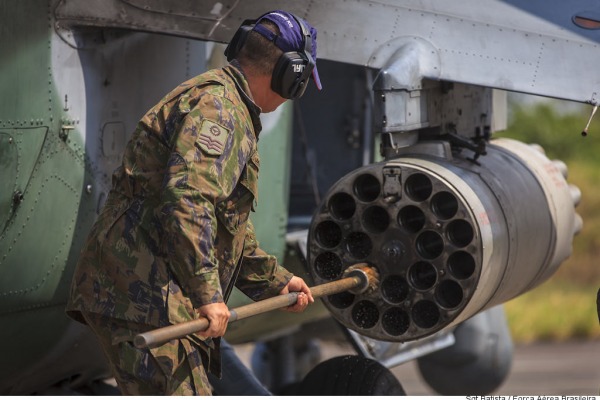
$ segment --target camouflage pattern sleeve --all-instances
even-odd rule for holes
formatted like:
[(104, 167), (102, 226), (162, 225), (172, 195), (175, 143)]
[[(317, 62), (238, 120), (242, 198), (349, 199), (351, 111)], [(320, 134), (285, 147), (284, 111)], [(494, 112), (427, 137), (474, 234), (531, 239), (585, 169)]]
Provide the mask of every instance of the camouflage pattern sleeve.
[(278, 294), (288, 283), (294, 275), (278, 264), (276, 257), (268, 254), (260, 248), (254, 232), (254, 228), (250, 220), (248, 220), (244, 248), (244, 257), (243, 262), (236, 285), (241, 291), (255, 301), (272, 297)]
[[(194, 88), (190, 91), (202, 91), (181, 97), (179, 108), (181, 113), (187, 113), (171, 140), (173, 145), (164, 180), (159, 217), (164, 230), (165, 245), (172, 272), (195, 308), (205, 304), (224, 301), (219, 277), (218, 262), (215, 252), (215, 242), (217, 235), (216, 205), (230, 195), (251, 152), (252, 143), (248, 143), (247, 125), (240, 121), (232, 104), (219, 95), (217, 86), (212, 90)], [(208, 146), (205, 141), (207, 135), (220, 138)], [(199, 99), (197, 104), (188, 104), (187, 98)]]

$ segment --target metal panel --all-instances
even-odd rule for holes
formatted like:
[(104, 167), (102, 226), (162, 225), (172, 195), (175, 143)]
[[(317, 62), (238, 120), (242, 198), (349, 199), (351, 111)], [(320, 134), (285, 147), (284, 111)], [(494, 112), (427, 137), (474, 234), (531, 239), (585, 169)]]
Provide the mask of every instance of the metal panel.
[(56, 15), (63, 24), (76, 25), (110, 26), (159, 32), (222, 42), (228, 41), (243, 19), (255, 17), (270, 9), (283, 8), (309, 20), (319, 30), (319, 58), (381, 68), (396, 50), (395, 40), (421, 38), (430, 42), (441, 59), (441, 79), (597, 104), (600, 91), (600, 70), (591, 67), (600, 61), (599, 49), (600, 30), (584, 29), (571, 22), (575, 15), (595, 15), (599, 7), (594, 0), (562, 1), (470, 0), (459, 3), (436, 0), (423, 1), (413, 0), (352, 1), (292, 2), (271, 0), (246, 2), (208, 2), (199, 10), (191, 2), (139, 0), (74, 0), (67, 2), (62, 0), (57, 8)]

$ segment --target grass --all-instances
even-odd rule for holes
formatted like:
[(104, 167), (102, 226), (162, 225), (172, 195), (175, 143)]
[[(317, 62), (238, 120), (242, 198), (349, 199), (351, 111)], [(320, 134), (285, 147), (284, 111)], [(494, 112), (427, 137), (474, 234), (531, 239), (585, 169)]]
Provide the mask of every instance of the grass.
[(568, 284), (558, 278), (551, 278), (549, 281), (534, 290), (512, 300), (505, 304), (505, 309), (511, 333), (514, 341), (518, 343), (526, 343), (540, 340), (559, 341), (578, 339), (600, 339), (600, 327), (596, 310), (596, 294), (598, 287), (584, 287), (580, 285)]

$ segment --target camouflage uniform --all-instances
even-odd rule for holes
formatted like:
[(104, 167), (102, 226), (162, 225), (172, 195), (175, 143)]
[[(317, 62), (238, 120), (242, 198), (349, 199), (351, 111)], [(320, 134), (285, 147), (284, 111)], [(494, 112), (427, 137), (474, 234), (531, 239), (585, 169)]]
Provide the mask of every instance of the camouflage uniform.
[[(72, 282), (71, 295), (67, 311), (72, 318), (98, 326), (98, 320), (138, 324), (137, 328), (125, 325), (125, 333), (111, 338), (112, 345), (130, 340), (136, 330), (178, 323), (198, 317), (197, 307), (226, 300), (238, 261), (243, 254), (243, 264), (235, 285), (253, 300), (271, 297), (279, 293), (292, 277), (274, 258), (259, 248), (249, 216), (257, 197), (257, 182), (260, 163), (256, 145), (261, 127), (259, 116), (260, 110), (249, 97), (248, 84), (240, 70), (230, 65), (222, 69), (211, 70), (180, 85), (165, 97), (143, 117), (126, 148), (122, 165), (113, 175), (112, 189), (82, 251)], [(201, 349), (204, 358), (218, 361), (218, 342), (193, 335), (187, 339)], [(211, 362), (211, 370), (220, 375), (220, 366)]]

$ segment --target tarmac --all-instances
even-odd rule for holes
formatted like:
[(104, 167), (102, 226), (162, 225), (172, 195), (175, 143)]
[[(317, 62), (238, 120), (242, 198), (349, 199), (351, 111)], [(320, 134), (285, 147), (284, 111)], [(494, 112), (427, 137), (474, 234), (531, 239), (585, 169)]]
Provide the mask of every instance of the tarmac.
[[(503, 384), (491, 395), (556, 396), (575, 395), (587, 395), (600, 396), (600, 340), (591, 340), (587, 341), (551, 342), (525, 344), (515, 344), (511, 371)], [(431, 395), (439, 395), (422, 380), (415, 360), (390, 369), (401, 383), (408, 396)], [(353, 350), (349, 345), (330, 342), (323, 342), (321, 348), (322, 360), (344, 354), (354, 354)], [(252, 349), (250, 345), (235, 346), (237, 354), (247, 366)]]
[[(515, 346), (511, 371), (503, 384), (492, 395), (544, 395), (548, 396), (579, 395), (600, 395), (600, 340), (590, 341), (555, 343), (537, 343)], [(422, 381), (415, 362), (410, 362), (391, 369), (393, 373), (398, 378), (408, 395), (438, 395)]]

